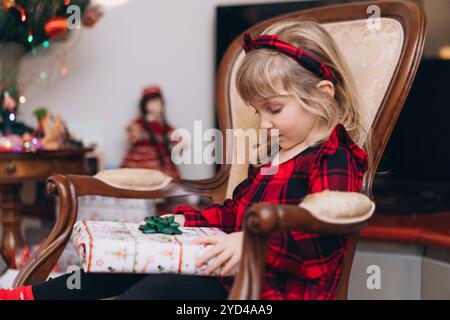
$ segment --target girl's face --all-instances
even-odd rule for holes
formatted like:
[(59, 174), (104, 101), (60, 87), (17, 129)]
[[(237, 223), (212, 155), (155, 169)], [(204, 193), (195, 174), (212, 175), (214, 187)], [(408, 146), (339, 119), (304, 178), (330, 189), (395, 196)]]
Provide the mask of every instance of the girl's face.
[(153, 98), (155, 99), (151, 99), (147, 102), (145, 107), (147, 114), (157, 115), (161, 114), (163, 109), (162, 100), (159, 98)]
[(279, 129), (279, 142), (281, 149), (287, 150), (304, 142), (308, 143), (307, 139), (319, 122), (319, 117), (316, 115), (304, 109), (301, 105), (292, 95), (286, 96), (279, 96), (257, 103), (253, 105), (259, 117), (259, 128), (268, 130)]

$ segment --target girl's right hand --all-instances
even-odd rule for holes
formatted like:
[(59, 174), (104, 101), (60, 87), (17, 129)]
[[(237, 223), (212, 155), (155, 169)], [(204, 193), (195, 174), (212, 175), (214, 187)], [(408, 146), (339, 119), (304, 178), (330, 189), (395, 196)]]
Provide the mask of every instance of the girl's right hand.
[[(180, 224), (180, 226), (184, 226), (185, 218), (183, 214), (176, 214), (175, 217), (174, 221)], [(166, 215), (161, 215), (161, 217), (169, 217), (175, 215), (173, 214), (164, 214)]]

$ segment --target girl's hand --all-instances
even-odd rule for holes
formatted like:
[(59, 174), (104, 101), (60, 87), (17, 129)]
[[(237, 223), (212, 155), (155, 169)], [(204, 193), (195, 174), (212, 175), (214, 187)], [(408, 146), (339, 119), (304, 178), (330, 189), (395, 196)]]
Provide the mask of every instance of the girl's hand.
[(199, 238), (194, 240), (194, 243), (198, 244), (215, 245), (210, 249), (201, 257), (196, 261), (196, 267), (200, 267), (212, 258), (216, 257), (213, 263), (205, 270), (205, 274), (209, 275), (221, 266), (223, 266), (219, 276), (225, 276), (232, 275), (237, 268), (242, 256), (243, 232), (235, 232), (224, 236), (206, 237)]

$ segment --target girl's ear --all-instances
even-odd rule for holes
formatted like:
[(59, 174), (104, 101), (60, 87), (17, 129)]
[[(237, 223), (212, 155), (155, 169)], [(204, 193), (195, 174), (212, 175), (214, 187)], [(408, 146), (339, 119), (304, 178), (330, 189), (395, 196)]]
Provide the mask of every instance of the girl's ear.
[(331, 81), (327, 80), (321, 80), (317, 86), (318, 89), (330, 95), (331, 98), (334, 98), (335, 90), (334, 84)]

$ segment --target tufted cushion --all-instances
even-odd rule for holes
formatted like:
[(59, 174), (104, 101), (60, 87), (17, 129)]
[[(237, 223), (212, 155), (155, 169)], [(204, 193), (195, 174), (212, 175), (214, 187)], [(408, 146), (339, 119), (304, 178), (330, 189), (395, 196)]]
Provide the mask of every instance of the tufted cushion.
[(299, 205), (301, 207), (308, 210), (313, 216), (322, 221), (341, 224), (360, 222), (370, 218), (374, 211), (375, 205), (368, 197), (360, 193), (354, 192), (343, 192), (326, 190), (321, 192), (308, 195), (304, 199)]
[(120, 168), (122, 169), (117, 169), (101, 171), (96, 175), (94, 177), (111, 186), (122, 189), (133, 190), (148, 191), (161, 189), (167, 186), (172, 180), (173, 178), (160, 171), (151, 169), (142, 169)]
[[(404, 32), (399, 22), (391, 18), (382, 17), (379, 30), (370, 30), (367, 26), (367, 19), (323, 24), (324, 28), (331, 34), (343, 55), (346, 59), (356, 84), (361, 98), (363, 120), (366, 128), (371, 127), (374, 119), (385, 96), (401, 54), (404, 38)], [(232, 125), (234, 129), (239, 128), (246, 129), (258, 127), (257, 117), (239, 96), (235, 85), (236, 73), (244, 56), (243, 50), (237, 58), (233, 66), (230, 79), (230, 96)], [(227, 198), (231, 197), (235, 187), (246, 178), (248, 164), (233, 164), (231, 168), (226, 195)]]

